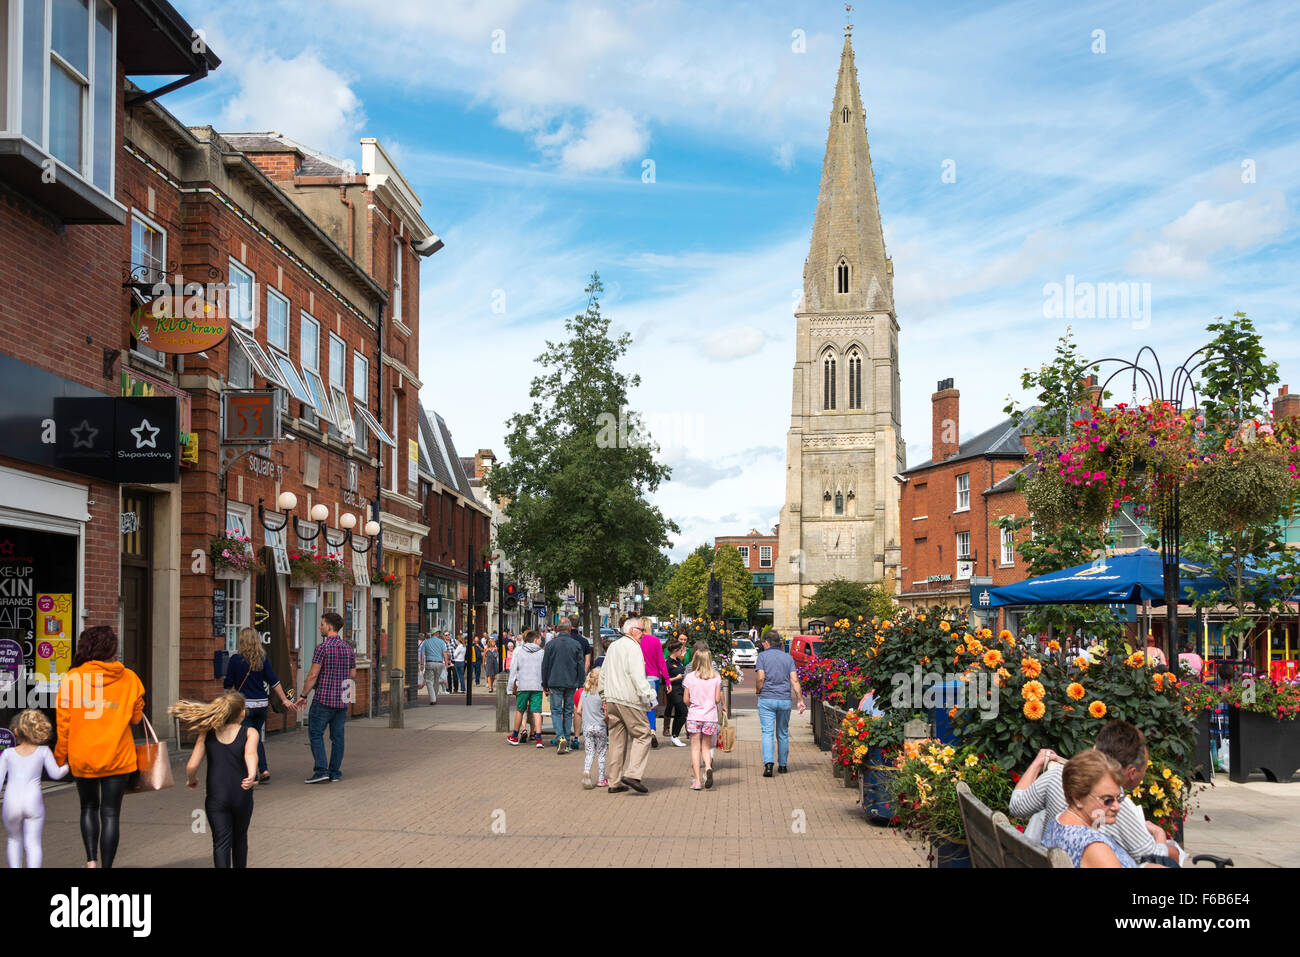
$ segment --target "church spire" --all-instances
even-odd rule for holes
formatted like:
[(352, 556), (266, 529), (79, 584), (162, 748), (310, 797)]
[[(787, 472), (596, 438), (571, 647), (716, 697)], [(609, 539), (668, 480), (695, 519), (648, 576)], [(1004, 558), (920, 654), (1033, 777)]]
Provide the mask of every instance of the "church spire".
[(886, 255), (851, 38), (851, 25), (847, 25), (830, 124), (810, 251), (804, 274), (805, 312), (893, 312), (891, 264)]

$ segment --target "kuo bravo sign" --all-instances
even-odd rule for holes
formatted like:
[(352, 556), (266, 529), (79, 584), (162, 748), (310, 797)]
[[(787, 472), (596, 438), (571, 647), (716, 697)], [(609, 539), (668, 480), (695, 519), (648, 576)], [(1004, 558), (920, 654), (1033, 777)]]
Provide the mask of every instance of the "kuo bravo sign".
[(162, 353), (179, 355), (199, 353), (221, 344), (229, 335), (230, 320), (223, 315), (219, 306), (200, 295), (175, 296), (163, 295), (140, 306), (133, 312), (129, 322), (131, 333), (139, 343)]

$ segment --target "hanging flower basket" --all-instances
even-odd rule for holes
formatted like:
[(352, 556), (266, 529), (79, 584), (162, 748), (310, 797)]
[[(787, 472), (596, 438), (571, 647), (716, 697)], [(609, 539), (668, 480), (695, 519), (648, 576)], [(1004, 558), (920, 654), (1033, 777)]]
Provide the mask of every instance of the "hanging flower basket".
[(262, 574), (265, 570), (265, 566), (251, 549), (251, 537), (241, 535), (237, 530), (226, 529), (223, 534), (214, 538), (209, 544), (209, 555), (212, 561), (216, 578), (240, 578), (253, 574)]
[(292, 580), (326, 585), (331, 584), (350, 584), (353, 578), (340, 559), (314, 551), (289, 550), (289, 561)]

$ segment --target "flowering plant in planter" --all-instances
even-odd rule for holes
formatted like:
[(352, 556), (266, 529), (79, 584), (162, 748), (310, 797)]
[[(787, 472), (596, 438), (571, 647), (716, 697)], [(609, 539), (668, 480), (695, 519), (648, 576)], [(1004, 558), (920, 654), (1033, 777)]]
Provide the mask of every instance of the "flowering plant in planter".
[(741, 675), (738, 667), (728, 657), (724, 656), (715, 661), (716, 668), (720, 676), (726, 681), (733, 684), (741, 680)]
[(226, 529), (223, 534), (214, 538), (210, 543), (209, 552), (215, 569), (219, 571), (232, 571), (242, 574), (262, 574), (265, 570), (264, 563), (260, 561), (252, 550), (250, 537), (242, 535), (238, 530)]
[(918, 664), (923, 670), (942, 670), (945, 656), (951, 657), (954, 637), (964, 633), (967, 622), (966, 616), (957, 610), (937, 607), (919, 611), (901, 609), (893, 618), (850, 621), (843, 619), (833, 623), (821, 650), (823, 657), (842, 659), (859, 673), (865, 685), (874, 692), (878, 701), (888, 701), (895, 686), (895, 675), (909, 675)]
[(807, 697), (820, 699), (827, 705), (838, 707), (856, 707), (867, 689), (867, 683), (862, 671), (842, 659), (819, 658), (811, 664), (797, 668), (797, 676), (802, 690)]
[(957, 748), (935, 741), (905, 742), (892, 779), (894, 794), (898, 801), (895, 819), (899, 825), (936, 843), (948, 842), (964, 843), (965, 836), (956, 789), (958, 781), (963, 781), (969, 786), (974, 796), (992, 809), (1006, 808), (1017, 777), (972, 747)]
[(1261, 714), (1281, 720), (1295, 720), (1300, 713), (1300, 685), (1274, 679), (1266, 675), (1249, 675), (1230, 685), (1221, 695), (1224, 703), (1248, 712)]
[(674, 632), (674, 637), (687, 642), (689, 648), (701, 641), (706, 643), (715, 662), (730, 656), (732, 647), (731, 642), (731, 631), (726, 622), (699, 617), (678, 626)]
[(383, 572), (372, 580), (372, 584), (390, 587), (394, 586), (398, 583), (399, 577), (394, 573), (388, 572)]
[(1130, 792), (1135, 803), (1142, 808), (1147, 818), (1166, 831), (1170, 836), (1174, 836), (1178, 824), (1186, 818), (1191, 786), (1157, 752), (1152, 751), (1149, 758), (1147, 771), (1141, 783)]
[(832, 753), (835, 763), (852, 769), (860, 774), (867, 761), (870, 749), (883, 748), (883, 759), (886, 764), (893, 765), (904, 742), (904, 726), (907, 720), (914, 716), (912, 712), (903, 710), (892, 711), (883, 716), (874, 716), (852, 708), (841, 722), (840, 729), (832, 747)]
[(351, 577), (341, 560), (329, 555), (322, 555), (319, 551), (289, 549), (289, 561), (292, 577), (305, 579), (321, 584), (350, 583)]

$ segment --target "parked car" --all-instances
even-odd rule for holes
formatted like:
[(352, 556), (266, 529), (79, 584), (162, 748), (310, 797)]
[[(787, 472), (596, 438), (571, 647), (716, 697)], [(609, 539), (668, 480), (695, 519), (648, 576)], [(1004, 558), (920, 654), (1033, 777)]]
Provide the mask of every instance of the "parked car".
[(797, 666), (804, 666), (820, 656), (820, 649), (824, 641), (822, 636), (806, 634), (795, 635), (791, 640), (790, 654)]
[(732, 660), (739, 667), (756, 667), (758, 653), (757, 646), (747, 637), (732, 640)]

